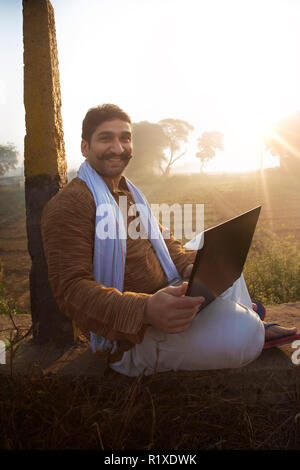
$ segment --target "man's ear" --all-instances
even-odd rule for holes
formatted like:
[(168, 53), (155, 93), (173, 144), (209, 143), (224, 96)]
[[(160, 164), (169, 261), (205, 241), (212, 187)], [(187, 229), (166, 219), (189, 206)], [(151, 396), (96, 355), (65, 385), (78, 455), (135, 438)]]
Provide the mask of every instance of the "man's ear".
[(86, 140), (82, 139), (81, 144), (81, 151), (83, 156), (87, 158), (88, 154), (89, 146), (88, 142)]

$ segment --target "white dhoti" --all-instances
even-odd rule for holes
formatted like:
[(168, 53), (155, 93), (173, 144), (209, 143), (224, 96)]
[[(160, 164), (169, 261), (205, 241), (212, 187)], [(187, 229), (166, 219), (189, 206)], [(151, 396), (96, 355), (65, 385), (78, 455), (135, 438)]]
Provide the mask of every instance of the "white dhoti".
[(196, 316), (187, 330), (178, 334), (167, 334), (153, 327), (149, 327), (146, 332), (143, 341), (124, 353), (121, 360), (109, 365), (113, 370), (128, 376), (137, 376), (141, 374), (150, 375), (155, 371), (159, 372), (183, 370), (201, 370), (235, 368), (241, 367), (256, 359), (260, 354), (264, 345), (265, 329), (259, 317), (252, 309), (252, 303), (244, 279), (242, 275), (232, 286), (202, 310)]

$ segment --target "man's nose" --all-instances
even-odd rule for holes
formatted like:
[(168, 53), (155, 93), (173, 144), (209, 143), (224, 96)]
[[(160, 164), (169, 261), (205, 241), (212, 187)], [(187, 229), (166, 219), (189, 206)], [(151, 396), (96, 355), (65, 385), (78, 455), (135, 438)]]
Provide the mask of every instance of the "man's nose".
[(124, 151), (124, 146), (123, 148), (122, 144), (119, 139), (114, 139), (111, 146), (111, 151), (117, 154), (122, 154)]

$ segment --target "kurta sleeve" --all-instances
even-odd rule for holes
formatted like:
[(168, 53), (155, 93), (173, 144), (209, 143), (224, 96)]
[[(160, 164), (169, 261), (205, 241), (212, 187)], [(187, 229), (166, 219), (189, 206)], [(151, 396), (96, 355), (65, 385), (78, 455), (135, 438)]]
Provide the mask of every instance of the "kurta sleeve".
[(88, 198), (85, 192), (81, 194), (71, 190), (62, 191), (48, 202), (43, 211), (41, 219), (41, 228), (44, 251), (48, 267), (48, 278), (53, 295), (62, 313), (71, 318), (82, 330), (94, 332), (112, 341), (116, 340), (125, 341), (135, 344), (142, 341), (147, 327), (144, 323), (144, 313), (149, 295), (130, 292), (122, 293), (114, 288), (108, 288), (95, 280), (93, 276), (93, 261), (95, 218), (96, 207), (92, 194)]

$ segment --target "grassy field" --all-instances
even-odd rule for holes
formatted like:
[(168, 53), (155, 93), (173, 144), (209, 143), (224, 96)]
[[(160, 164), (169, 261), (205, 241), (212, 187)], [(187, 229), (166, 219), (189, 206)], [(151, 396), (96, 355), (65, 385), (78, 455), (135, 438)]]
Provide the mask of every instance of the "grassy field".
[[(296, 175), (283, 173), (279, 168), (265, 170), (262, 174), (258, 172), (239, 174), (209, 175), (177, 175), (167, 179), (160, 177), (135, 181), (144, 192), (150, 203), (185, 204), (204, 204), (205, 229), (261, 204), (262, 210), (252, 247), (249, 253), (245, 269), (245, 276), (252, 296), (265, 302), (286, 302), (300, 299), (300, 186)], [(24, 188), (0, 186), (0, 260), (3, 272), (3, 281), (9, 295), (15, 300), (18, 307), (24, 312), (28, 312), (30, 308), (29, 285), (28, 279), (31, 261), (27, 249), (25, 206)], [(183, 237), (183, 242), (188, 241)]]
[(29, 273), (31, 261), (27, 248), (26, 219), (25, 212), (25, 198), (24, 189), (17, 186), (0, 186), (0, 248), (1, 278), (8, 295), (13, 298), (24, 313), (30, 311), (29, 282)]
[[(167, 449), (192, 451), (197, 450), (252, 449), (299, 449), (300, 430), (299, 410), (300, 402), (298, 370), (281, 371), (279, 375), (272, 370), (247, 376), (223, 371), (204, 371), (197, 373), (170, 373), (132, 379), (110, 372), (102, 379), (89, 377), (69, 378), (56, 375), (0, 376), (0, 449), (14, 450), (37, 449), (67, 449), (114, 450), (131, 449), (152, 450)], [(295, 177), (282, 173), (277, 169), (269, 169), (262, 174), (234, 175), (210, 175), (174, 176), (166, 181), (161, 178), (137, 182), (152, 203), (205, 203), (205, 229), (260, 204), (263, 206), (260, 220), (247, 261), (245, 273), (251, 295), (266, 302), (282, 302), (300, 299), (300, 189)], [(0, 187), (0, 258), (2, 265), (0, 276), (0, 313), (30, 312), (28, 284), (30, 261), (27, 249), (24, 191), (20, 188)], [(9, 302), (3, 287), (13, 300)], [(24, 333), (20, 332), (19, 342)]]
[[(262, 204), (262, 209), (257, 227), (245, 266), (244, 273), (251, 297), (266, 303), (281, 303), (295, 301), (300, 299), (300, 187), (297, 175), (282, 172), (279, 168), (272, 168), (261, 173), (257, 172), (241, 174), (173, 176), (167, 183), (161, 178), (156, 180), (154, 184), (143, 181), (143, 189), (151, 203), (159, 203), (204, 204), (204, 228), (206, 229)], [(183, 242), (188, 241), (183, 238)]]

